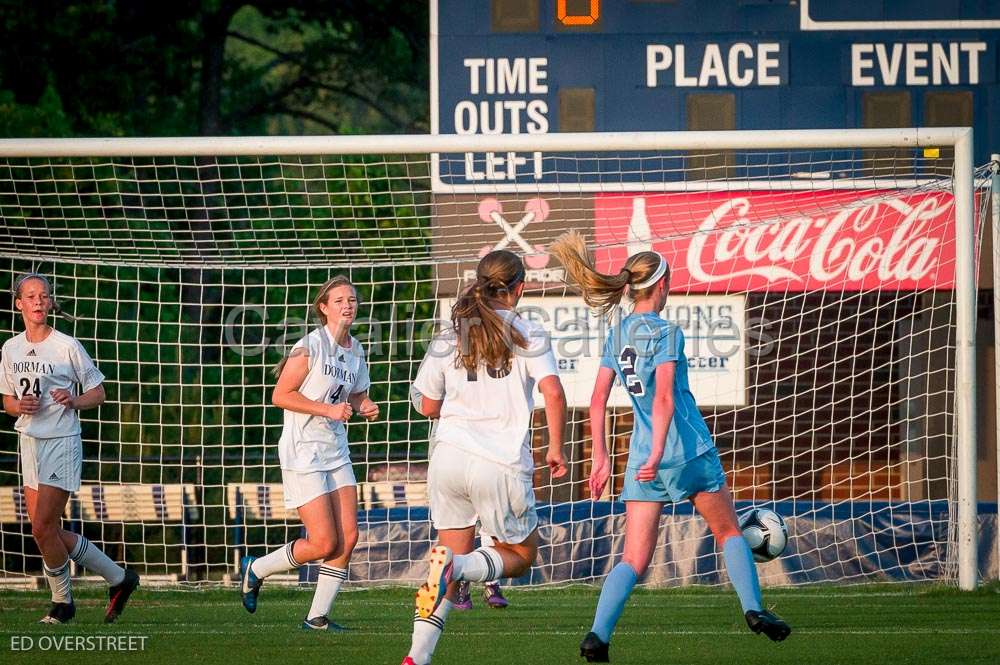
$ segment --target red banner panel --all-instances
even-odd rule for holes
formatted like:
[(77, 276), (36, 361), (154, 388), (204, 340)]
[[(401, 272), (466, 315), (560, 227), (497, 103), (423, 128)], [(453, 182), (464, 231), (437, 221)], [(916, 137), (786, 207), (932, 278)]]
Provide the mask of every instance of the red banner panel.
[(826, 290), (843, 291), (877, 290), (950, 289), (955, 284), (954, 201), (950, 192), (896, 192), (881, 190), (768, 191), (704, 192), (649, 194), (600, 194), (595, 196), (595, 240), (598, 245), (619, 244), (596, 252), (599, 271), (612, 272), (620, 269), (629, 254), (651, 248), (667, 257), (672, 271), (671, 290), (677, 292), (790, 291)]

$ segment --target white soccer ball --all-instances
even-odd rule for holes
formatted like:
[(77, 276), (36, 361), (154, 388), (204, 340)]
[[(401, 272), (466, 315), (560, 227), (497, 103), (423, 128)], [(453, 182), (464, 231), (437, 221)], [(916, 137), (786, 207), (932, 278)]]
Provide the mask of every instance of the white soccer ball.
[(783, 552), (787, 544), (788, 534), (786, 525), (781, 516), (772, 510), (760, 508), (755, 508), (740, 516), (738, 523), (743, 535), (749, 546), (757, 562), (765, 562), (773, 560)]

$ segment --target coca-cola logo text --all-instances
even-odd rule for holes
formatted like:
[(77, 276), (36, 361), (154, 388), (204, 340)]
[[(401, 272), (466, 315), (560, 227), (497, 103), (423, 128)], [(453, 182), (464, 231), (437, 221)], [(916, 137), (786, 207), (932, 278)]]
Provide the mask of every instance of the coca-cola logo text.
[(954, 196), (944, 192), (909, 194), (881, 191), (828, 191), (808, 192), (685, 193), (644, 196), (599, 196), (595, 202), (597, 245), (620, 243), (624, 246), (598, 251), (599, 268), (610, 272), (619, 269), (627, 255), (650, 247), (664, 254), (672, 266), (672, 291), (814, 290), (819, 289), (841, 290), (951, 288), (954, 282)]

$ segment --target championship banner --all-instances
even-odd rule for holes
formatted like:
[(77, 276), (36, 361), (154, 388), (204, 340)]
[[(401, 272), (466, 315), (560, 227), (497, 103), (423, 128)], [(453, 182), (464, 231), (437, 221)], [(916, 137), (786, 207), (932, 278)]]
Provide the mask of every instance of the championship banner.
[(792, 291), (823, 290), (846, 291), (883, 290), (952, 289), (955, 281), (955, 216), (953, 194), (938, 191), (903, 194), (884, 190), (829, 190), (825, 191), (737, 192), (695, 192), (652, 194), (596, 194), (594, 199), (595, 244), (617, 246), (596, 251), (599, 271), (616, 272), (629, 254), (651, 248), (665, 255), (671, 267), (671, 290), (677, 292)]
[[(743, 295), (714, 295), (710, 296), (670, 296), (662, 315), (679, 326), (684, 334), (690, 387), (699, 406), (741, 406), (746, 404), (746, 332), (745, 299)], [(610, 323), (596, 315), (579, 297), (523, 297), (517, 309), (521, 316), (542, 326), (549, 334), (569, 408), (588, 408), (606, 337)], [(616, 382), (608, 406), (619, 407), (632, 406), (626, 391)], [(454, 299), (446, 298), (439, 301), (439, 319), (448, 321)], [(536, 409), (544, 405), (536, 387)], [(627, 305), (620, 312), (627, 315)]]

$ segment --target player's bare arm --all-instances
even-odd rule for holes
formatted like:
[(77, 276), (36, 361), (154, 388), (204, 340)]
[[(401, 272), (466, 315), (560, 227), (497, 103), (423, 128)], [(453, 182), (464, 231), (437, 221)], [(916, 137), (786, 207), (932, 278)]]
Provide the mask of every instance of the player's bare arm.
[(370, 421), (376, 420), (380, 413), (380, 409), (377, 403), (370, 399), (367, 390), (359, 393), (352, 393), (349, 397), (348, 401), (352, 408), (363, 418)]
[(28, 394), (23, 398), (19, 399), (12, 395), (3, 395), (4, 410), (7, 414), (16, 417), (23, 415), (31, 415), (37, 412), (40, 406), (40, 401), (36, 396)]
[(646, 483), (655, 477), (664, 452), (667, 433), (674, 414), (674, 406), (673, 393), (676, 362), (670, 361), (658, 365), (656, 369), (656, 391), (653, 404), (653, 414), (652, 445), (649, 457), (637, 473), (636, 480)]
[(566, 399), (564, 390), (557, 375), (551, 375), (542, 379), (539, 383), (539, 390), (543, 396), (549, 437), (549, 443), (546, 458), (546, 462), (553, 478), (559, 478), (566, 474), (566, 465), (562, 450), (563, 436), (566, 420)]
[(605, 426), (605, 416), (607, 404), (615, 377), (614, 370), (607, 367), (600, 367), (592, 394), (589, 410), (592, 438), (593, 442), (592, 461), (592, 467), (589, 482), (592, 500), (599, 500), (603, 494), (606, 485), (610, 476), (610, 460), (606, 443)]
[(353, 413), (353, 408), (349, 402), (333, 404), (312, 400), (304, 396), (299, 390), (309, 371), (308, 363), (309, 355), (302, 349), (296, 349), (290, 355), (279, 376), (272, 394), (272, 402), (275, 406), (292, 411), (344, 421), (348, 420)]
[(50, 395), (55, 402), (62, 405), (67, 408), (78, 410), (85, 410), (95, 408), (103, 404), (106, 399), (106, 393), (103, 385), (99, 385), (75, 397), (73, 396), (71, 391), (62, 388), (51, 390)]

